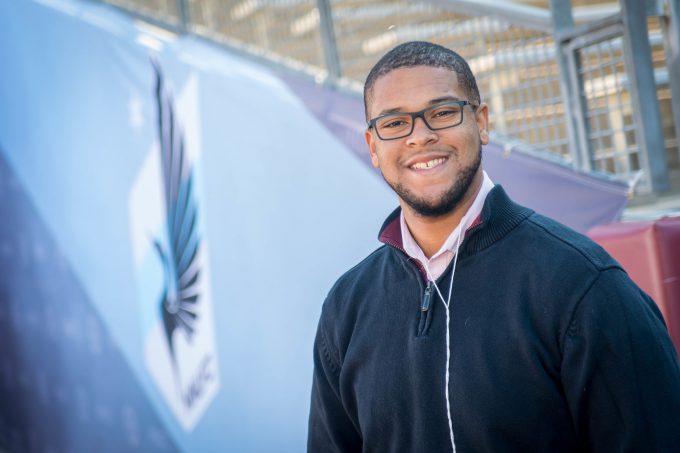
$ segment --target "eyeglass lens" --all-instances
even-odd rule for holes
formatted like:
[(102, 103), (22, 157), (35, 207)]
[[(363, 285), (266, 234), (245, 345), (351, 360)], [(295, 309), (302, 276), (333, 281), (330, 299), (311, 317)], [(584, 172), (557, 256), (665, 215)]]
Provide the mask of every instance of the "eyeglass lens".
[[(376, 121), (375, 126), (380, 138), (387, 139), (400, 138), (410, 135), (413, 129), (415, 115), (407, 113), (396, 113), (398, 114), (388, 115)], [(426, 110), (422, 114), (427, 126), (433, 130), (448, 128), (458, 125), (462, 122), (462, 106), (455, 104), (447, 104), (435, 106)]]

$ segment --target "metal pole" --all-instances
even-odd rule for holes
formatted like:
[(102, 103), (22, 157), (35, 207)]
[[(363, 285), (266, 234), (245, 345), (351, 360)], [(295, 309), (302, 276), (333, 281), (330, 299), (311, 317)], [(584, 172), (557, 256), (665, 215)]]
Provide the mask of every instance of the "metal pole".
[(627, 70), (631, 83), (631, 98), (636, 127), (638, 144), (640, 148), (640, 157), (653, 192), (658, 193), (670, 189), (670, 185), (666, 151), (651, 54), (651, 47), (648, 39), (647, 16), (647, 2), (638, 0), (620, 0), (624, 29), (624, 41)]
[(329, 82), (333, 83), (341, 77), (341, 68), (339, 55), (335, 36), (331, 5), (329, 0), (317, 0), (317, 6), (320, 18), (320, 29), (326, 67), (328, 71)]
[(188, 0), (177, 0), (177, 10), (179, 23), (178, 24), (178, 28), (181, 33), (186, 33), (189, 28), (189, 9)]
[[(581, 98), (582, 86), (582, 80), (580, 76), (578, 54), (569, 48), (568, 40), (563, 37), (569, 34), (574, 28), (571, 0), (550, 0), (551, 18), (553, 26), (553, 36), (556, 49), (556, 56), (567, 126), (567, 131), (569, 139), (569, 147), (574, 167), (581, 170), (590, 170), (591, 162), (587, 136), (581, 136), (586, 133), (584, 128), (586, 115), (584, 105)], [(573, 62), (569, 61), (573, 58)]]
[(680, 158), (680, 0), (667, 0), (669, 9), (669, 16), (664, 18), (666, 25), (664, 34), (667, 65), (669, 74), (669, 83), (671, 91), (671, 104), (673, 113), (676, 139), (678, 146), (678, 154)]

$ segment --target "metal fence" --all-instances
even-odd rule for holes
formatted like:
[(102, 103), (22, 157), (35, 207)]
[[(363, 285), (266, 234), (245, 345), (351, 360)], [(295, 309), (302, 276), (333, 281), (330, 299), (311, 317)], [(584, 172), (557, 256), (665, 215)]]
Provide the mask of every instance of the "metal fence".
[[(649, 141), (638, 112), (640, 95), (650, 96), (649, 89), (641, 94), (631, 67), (640, 62), (631, 58), (624, 17), (615, 4), (574, 10), (575, 25), (570, 35), (559, 34), (549, 10), (509, 3), (499, 4), (486, 0), (401, 1), (317, 0), (105, 0), (181, 32), (191, 32), (312, 75), (319, 81), (338, 85), (359, 92), (370, 68), (381, 55), (397, 44), (411, 40), (429, 40), (454, 49), (467, 59), (476, 76), (482, 97), (490, 106), (491, 125), (497, 139), (520, 144), (522, 148), (585, 171), (593, 171), (628, 182), (641, 193), (659, 189), (657, 161), (650, 161)], [(656, 88), (651, 96), (658, 100), (665, 152), (663, 171), (680, 171), (680, 160), (672, 112), (668, 70), (666, 66), (668, 12), (660, 10), (647, 21)]]
[[(663, 191), (670, 187), (669, 168), (677, 168), (678, 152), (672, 115), (660, 115), (661, 111), (667, 111), (671, 108), (664, 54), (664, 40), (658, 15), (647, 20), (644, 9), (640, 17), (630, 19), (635, 12), (629, 10), (615, 14), (597, 23), (569, 30), (559, 43), (566, 72), (564, 76), (570, 92), (565, 97), (571, 101), (567, 107), (575, 121), (571, 137), (576, 149), (577, 167), (584, 170), (592, 170), (611, 175), (628, 182), (640, 192)], [(644, 41), (646, 48), (640, 49), (640, 41)], [(632, 29), (633, 25), (644, 30)]]

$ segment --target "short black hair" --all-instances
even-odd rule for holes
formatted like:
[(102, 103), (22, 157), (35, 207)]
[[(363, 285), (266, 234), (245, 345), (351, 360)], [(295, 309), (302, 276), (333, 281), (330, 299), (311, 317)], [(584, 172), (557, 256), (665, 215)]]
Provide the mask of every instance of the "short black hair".
[(457, 53), (443, 46), (428, 42), (420, 41), (412, 41), (398, 45), (383, 56), (373, 67), (366, 78), (363, 95), (366, 119), (368, 120), (368, 100), (374, 85), (377, 79), (398, 68), (406, 68), (418, 66), (425, 66), (446, 68), (456, 73), (459, 85), (464, 90), (470, 101), (475, 104), (480, 104), (480, 96), (475, 78), (466, 60)]

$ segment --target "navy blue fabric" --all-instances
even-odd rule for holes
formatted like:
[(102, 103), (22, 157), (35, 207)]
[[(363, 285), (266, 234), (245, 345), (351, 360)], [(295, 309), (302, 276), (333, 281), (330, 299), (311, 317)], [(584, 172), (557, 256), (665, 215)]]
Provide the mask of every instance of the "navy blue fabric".
[[(625, 451), (674, 452), (680, 444), (680, 369), (675, 351), (657, 306), (601, 247), (573, 230), (512, 202), (498, 185), (489, 193), (482, 214), (482, 223), (470, 230), (461, 247), (454, 280), (450, 314), (451, 355), (449, 393), (457, 452), (523, 452)], [(310, 452), (451, 452), (444, 395), (445, 363), (445, 307), (436, 294), (427, 311), (421, 309), (425, 288), (416, 265), (401, 251), (386, 244), (340, 278), (331, 290), (323, 306), (314, 350), (315, 366), (310, 415), (308, 448)], [(446, 292), (451, 274), (451, 265), (437, 283)]]

